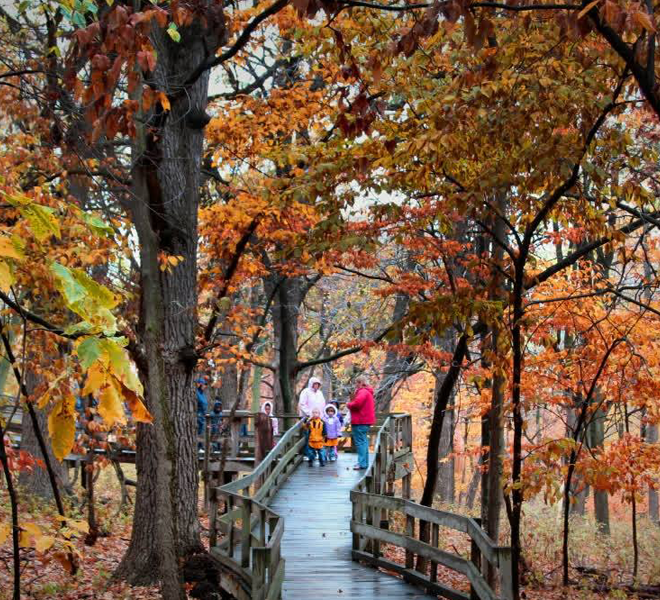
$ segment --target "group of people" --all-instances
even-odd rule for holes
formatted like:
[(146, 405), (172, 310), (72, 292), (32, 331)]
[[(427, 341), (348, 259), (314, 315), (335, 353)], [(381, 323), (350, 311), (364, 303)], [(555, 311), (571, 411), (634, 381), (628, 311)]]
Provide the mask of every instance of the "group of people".
[(321, 381), (315, 377), (311, 377), (299, 400), (298, 411), (305, 424), (306, 438), (306, 453), (310, 468), (317, 458), (322, 467), (327, 460), (332, 462), (338, 458), (337, 447), (342, 434), (344, 424), (350, 422), (353, 442), (358, 458), (354, 470), (363, 470), (368, 468), (368, 428), (375, 423), (375, 407), (373, 390), (368, 384), (366, 377), (360, 376), (356, 381), (356, 390), (352, 400), (345, 405), (348, 411), (345, 417), (340, 413), (338, 402), (326, 404), (321, 387)]
[[(368, 428), (375, 423), (375, 406), (373, 390), (369, 385), (366, 376), (359, 376), (356, 381), (356, 389), (351, 401), (346, 404), (347, 413), (342, 414), (336, 401), (327, 404), (321, 388), (321, 380), (316, 377), (311, 377), (306, 388), (301, 393), (298, 406), (298, 414), (303, 419), (306, 439), (305, 454), (311, 468), (316, 459), (322, 467), (327, 462), (337, 461), (338, 456), (338, 446), (344, 432), (344, 428), (350, 423), (353, 445), (357, 454), (357, 462), (353, 468), (357, 470), (368, 469)], [(209, 405), (206, 395), (207, 382), (202, 377), (196, 381), (197, 411), (197, 436), (203, 435), (206, 421), (206, 414), (210, 414), (211, 434), (219, 434), (222, 418), (222, 404), (219, 399), (214, 402), (212, 411), (208, 413)], [(272, 436), (277, 436), (279, 432), (278, 419), (274, 416), (273, 403), (267, 400), (261, 407), (261, 411), (269, 418), (272, 425)]]

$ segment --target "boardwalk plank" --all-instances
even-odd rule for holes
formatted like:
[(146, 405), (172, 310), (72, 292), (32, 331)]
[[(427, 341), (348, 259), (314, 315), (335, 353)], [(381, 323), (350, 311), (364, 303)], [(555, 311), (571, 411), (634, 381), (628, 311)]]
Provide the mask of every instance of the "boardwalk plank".
[(350, 491), (362, 473), (351, 470), (356, 457), (340, 453), (339, 461), (320, 467), (317, 463), (311, 468), (304, 462), (283, 486), (271, 503), (271, 508), (285, 518), (285, 528), (282, 543), (282, 553), (286, 560), (286, 567), (283, 591), (283, 600), (312, 600), (316, 598), (341, 598), (347, 600), (421, 599), (430, 598), (424, 591), (392, 576), (352, 561), (350, 524), (351, 514)]

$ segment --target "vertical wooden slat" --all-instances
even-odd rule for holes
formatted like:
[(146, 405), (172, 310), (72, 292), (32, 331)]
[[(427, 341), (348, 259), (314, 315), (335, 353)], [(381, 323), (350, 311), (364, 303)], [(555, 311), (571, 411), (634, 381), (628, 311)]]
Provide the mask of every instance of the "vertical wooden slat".
[(251, 538), (251, 514), (252, 500), (248, 498), (243, 498), (242, 503), (241, 554), (241, 567), (248, 568), (250, 564)]
[(498, 562), (500, 578), (500, 594), (503, 600), (513, 600), (514, 597), (513, 592), (512, 567), (512, 561), (511, 548), (507, 547), (500, 547), (498, 550)]
[(217, 502), (217, 494), (214, 489), (210, 489), (209, 508), (209, 543), (211, 548), (217, 545), (217, 523), (216, 523), (218, 507)]
[[(439, 544), (439, 526), (436, 522), (431, 525), (431, 543), (434, 548), (438, 548)], [(430, 581), (437, 582), (438, 566), (437, 562), (432, 561), (431, 564)]]
[[(481, 551), (475, 540), (471, 538), (471, 550), (470, 559), (477, 569), (478, 572), (481, 573)], [(472, 584), (470, 587), (470, 600), (480, 600), (479, 595)], [(473, 520), (481, 527), (481, 518), (474, 518)]]
[(209, 470), (210, 450), (211, 446), (210, 439), (210, 433), (211, 429), (210, 424), (210, 414), (205, 414), (205, 430), (204, 451), (203, 474), (202, 476), (203, 480), (203, 487), (204, 507), (208, 512), (209, 508), (209, 487), (210, 483)]
[[(234, 556), (235, 541), (235, 523), (233, 518), (231, 518), (228, 524), (229, 528), (228, 533), (228, 554), (230, 558)], [(227, 512), (230, 513), (234, 510), (234, 499), (231, 494), (226, 497)]]
[[(405, 499), (410, 499), (411, 493), (411, 474), (406, 474), (402, 480), (402, 497)], [(406, 513), (406, 535), (409, 537), (414, 537), (414, 527), (415, 519)], [(413, 568), (414, 564), (414, 554), (411, 550), (406, 550), (406, 568)]]

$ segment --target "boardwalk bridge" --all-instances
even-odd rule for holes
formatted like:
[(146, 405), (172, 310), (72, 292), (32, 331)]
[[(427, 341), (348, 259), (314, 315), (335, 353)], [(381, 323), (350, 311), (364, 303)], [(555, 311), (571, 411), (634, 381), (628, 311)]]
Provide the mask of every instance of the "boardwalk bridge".
[[(370, 467), (365, 471), (353, 471), (350, 455), (341, 451), (339, 461), (309, 468), (303, 464), (302, 450), (304, 441), (301, 422), (289, 428), (262, 462), (246, 475), (236, 472), (230, 481), (221, 486), (217, 475), (221, 471), (211, 458), (207, 460), (204, 480), (210, 518), (210, 552), (223, 568), (222, 586), (240, 600), (310, 600), (317, 597), (350, 599), (443, 597), (452, 600), (511, 600), (511, 549), (497, 545), (484, 532), (476, 519), (426, 507), (411, 500), (412, 452), (412, 421), (408, 414), (392, 414), (382, 417), (373, 429)], [(448, 528), (462, 532), (468, 540), (466, 556), (440, 548), (443, 534)], [(440, 581), (439, 567), (462, 574), (468, 584), (464, 590), (455, 589)], [(492, 567), (497, 584), (491, 587), (483, 575), (487, 563)], [(401, 549), (401, 561), (389, 559), (386, 551), (394, 547)]]

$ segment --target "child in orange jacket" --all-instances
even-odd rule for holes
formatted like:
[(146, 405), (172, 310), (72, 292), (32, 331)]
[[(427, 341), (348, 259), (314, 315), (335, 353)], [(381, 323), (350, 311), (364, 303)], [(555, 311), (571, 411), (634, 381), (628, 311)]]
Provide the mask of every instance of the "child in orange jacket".
[(312, 467), (314, 459), (318, 455), (320, 467), (325, 465), (325, 450), (324, 450), (326, 434), (326, 429), (324, 421), (320, 418), (320, 411), (317, 409), (313, 409), (311, 418), (305, 420), (305, 427), (309, 432), (308, 448), (309, 466)]

